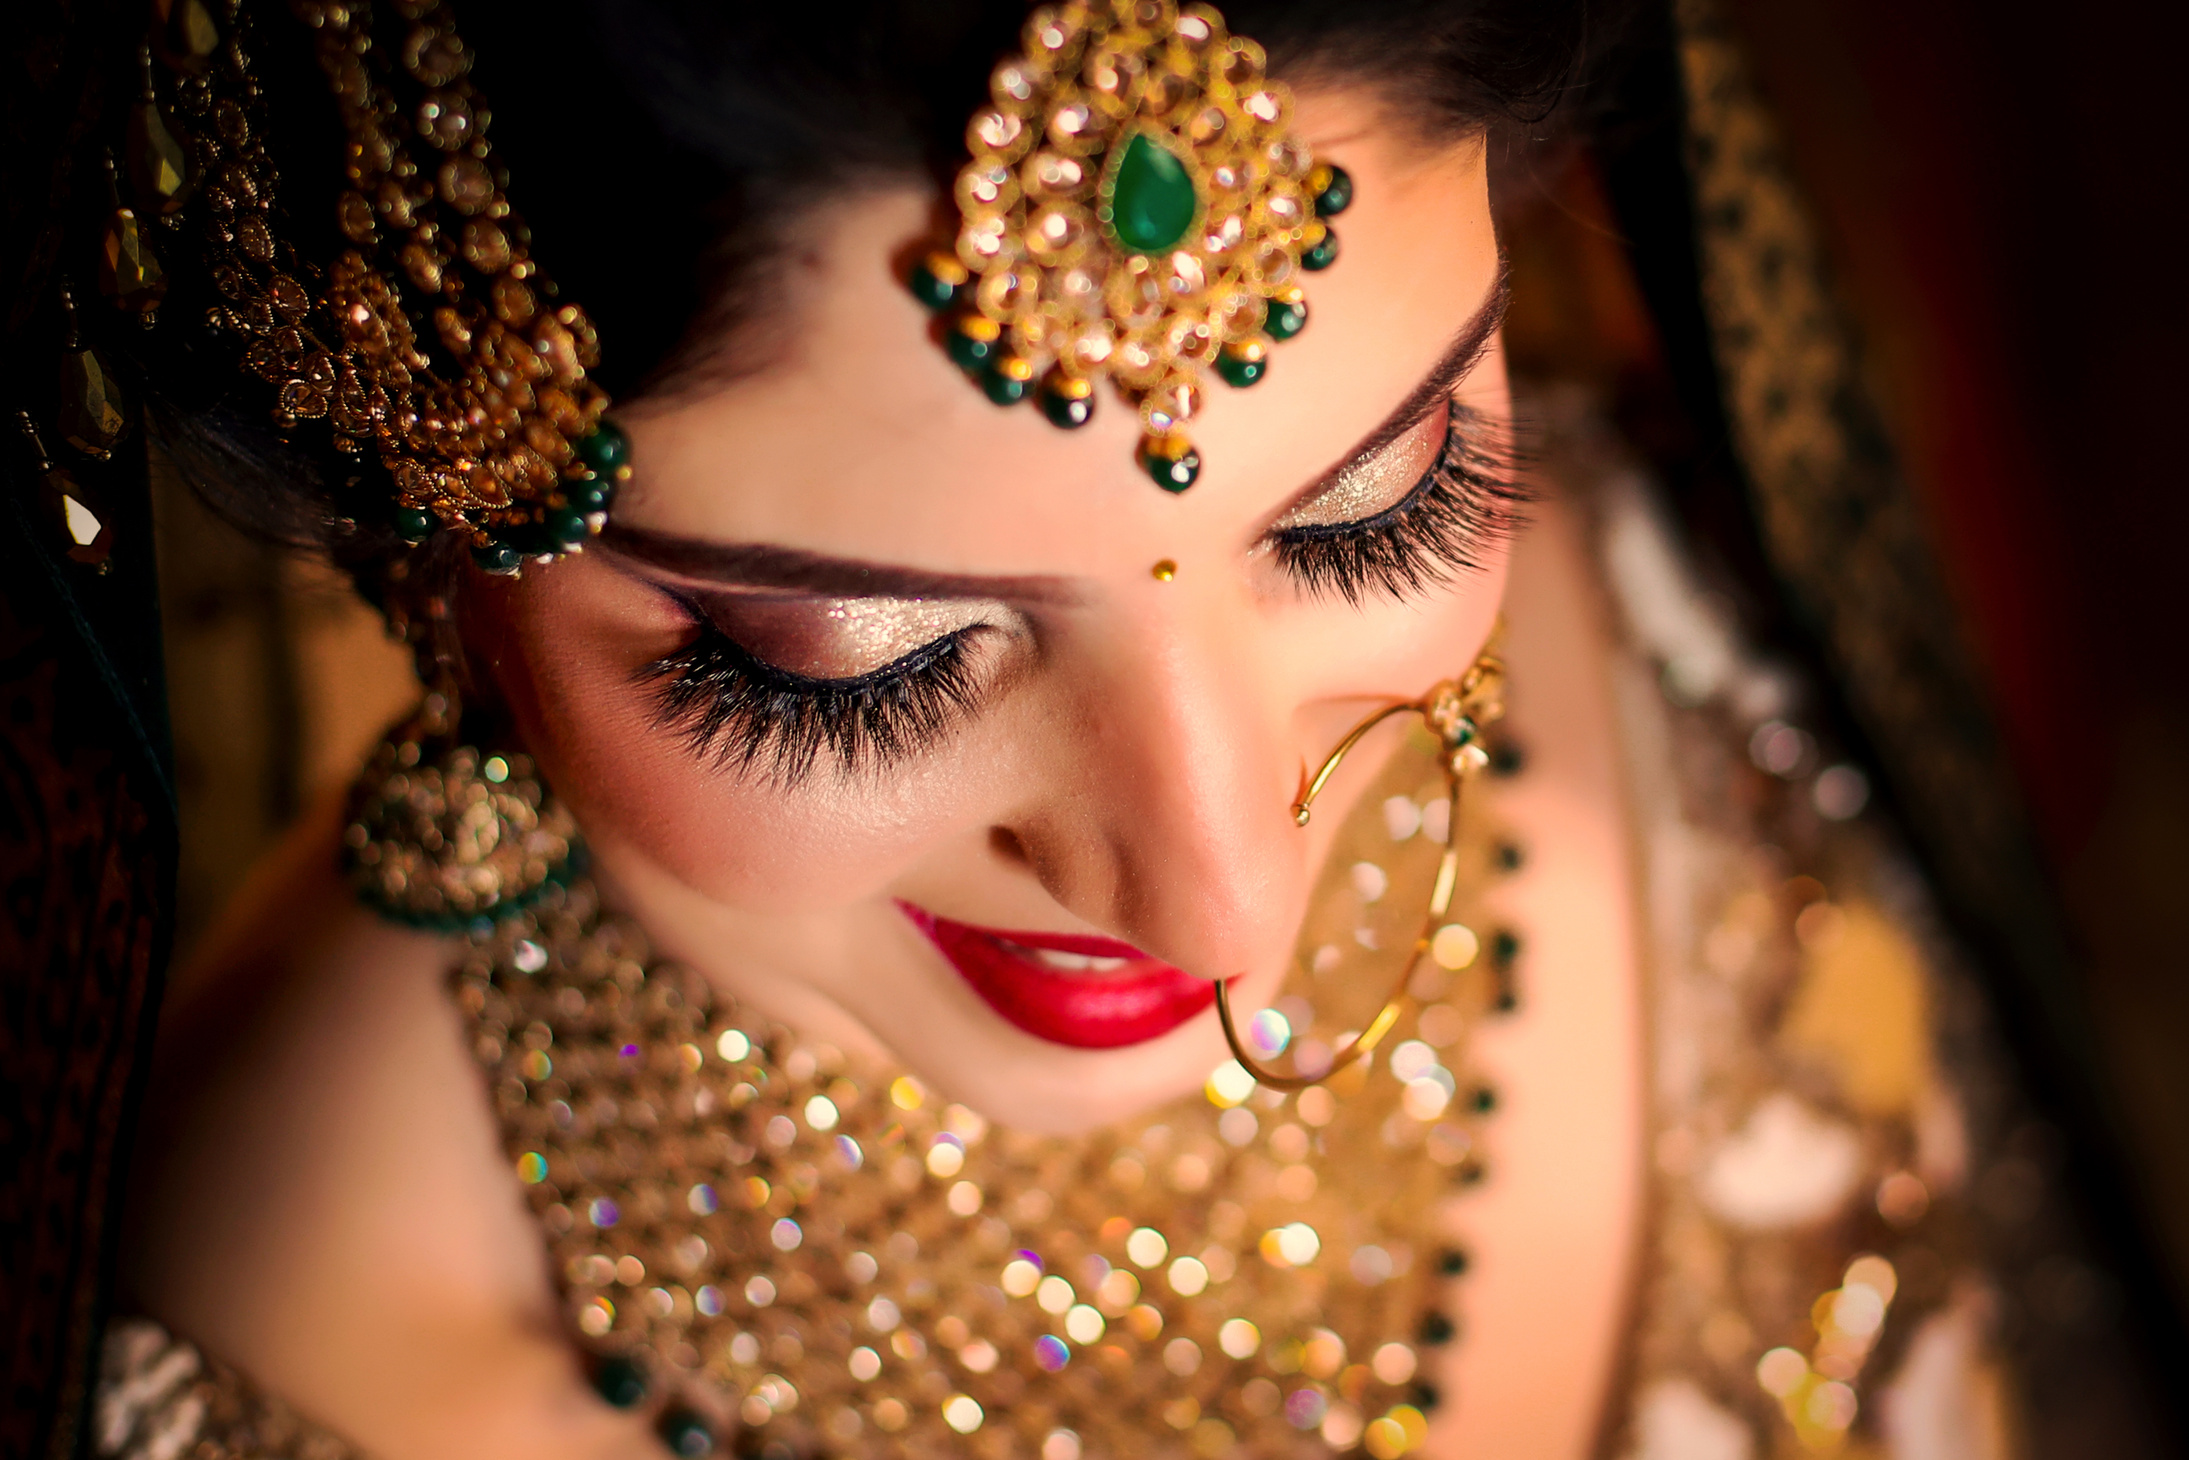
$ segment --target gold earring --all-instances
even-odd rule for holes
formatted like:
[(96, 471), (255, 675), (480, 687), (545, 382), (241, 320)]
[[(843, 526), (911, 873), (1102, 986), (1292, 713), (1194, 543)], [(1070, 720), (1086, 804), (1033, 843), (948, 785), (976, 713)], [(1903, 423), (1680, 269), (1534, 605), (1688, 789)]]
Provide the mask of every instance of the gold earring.
[(428, 691), (416, 716), (381, 745), (357, 784), (345, 842), (349, 871), (362, 901), (392, 921), (442, 932), (480, 933), (532, 905), (549, 887), (566, 883), (585, 869), (586, 851), (571, 813), (542, 785), (528, 756), (462, 744), (460, 711), (453, 684)]
[(1321, 763), (1292, 808), (1296, 825), (1308, 825), (1313, 803), (1345, 757), (1373, 728), (1395, 715), (1418, 714), (1438, 740), (1448, 802), (1445, 845), (1424, 921), (1382, 1007), (1361, 1033), (1333, 1056), (1327, 1069), (1314, 1076), (1283, 1074), (1270, 1068), (1248, 1049), (1238, 1030), (1230, 1004), (1228, 980), (1216, 984), (1216, 1004), (1223, 1033), (1236, 1061), (1260, 1084), (1281, 1091), (1294, 1091), (1318, 1084), (1372, 1052), (1412, 1006), (1411, 982), (1422, 958), (1429, 953), (1439, 923), (1448, 912), (1457, 881), (1460, 814), (1463, 784), (1489, 764), (1482, 729), (1502, 715), (1503, 661), (1487, 648), (1457, 680), (1441, 681), (1419, 699), (1383, 706), (1357, 723)]

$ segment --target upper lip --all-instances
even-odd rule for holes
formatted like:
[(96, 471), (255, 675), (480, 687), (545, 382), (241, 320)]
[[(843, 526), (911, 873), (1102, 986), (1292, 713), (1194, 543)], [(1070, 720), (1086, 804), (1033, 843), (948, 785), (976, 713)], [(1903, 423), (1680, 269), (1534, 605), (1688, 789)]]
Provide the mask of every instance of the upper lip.
[[(906, 902), (898, 905), (993, 1011), (1022, 1031), (1064, 1046), (1087, 1049), (1119, 1048), (1153, 1039), (1202, 1012), (1214, 998), (1214, 987), (1120, 940), (1091, 934), (996, 929), (945, 918)], [(1090, 967), (1080, 960), (1103, 960), (1108, 966)]]

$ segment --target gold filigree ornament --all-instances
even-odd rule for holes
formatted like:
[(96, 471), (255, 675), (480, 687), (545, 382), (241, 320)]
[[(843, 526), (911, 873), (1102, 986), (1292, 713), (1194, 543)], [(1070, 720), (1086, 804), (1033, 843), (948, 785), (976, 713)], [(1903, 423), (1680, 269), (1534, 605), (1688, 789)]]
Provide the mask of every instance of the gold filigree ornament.
[[(140, 210), (195, 241), (207, 328), (237, 344), (244, 370), (274, 387), (273, 419), (285, 430), (323, 421), (340, 452), (375, 456), (393, 483), (392, 527), (413, 543), (445, 529), (465, 536), (480, 567), (503, 574), (578, 548), (602, 526), (617, 485), (629, 476), (627, 439), (603, 417), (608, 398), (586, 373), (598, 364), (598, 339), (582, 308), (564, 301), (528, 254), (526, 229), (508, 201), (506, 173), (488, 145), (489, 111), (468, 78), (473, 57), (439, 0), (291, 0), (286, 4), (160, 0), (145, 53), (143, 98), (131, 115), (129, 166)], [(313, 257), (277, 198), (278, 174), (267, 148), (268, 108), (253, 66), (265, 10), (309, 30), (346, 139), (329, 230), (335, 246)], [(153, 84), (152, 56), (167, 72), (163, 88)]]
[(1229, 32), (1213, 7), (1162, 0), (1075, 0), (1035, 10), (1024, 28), (1022, 50), (993, 71), (990, 104), (972, 117), (954, 194), (962, 222), (952, 251), (931, 252), (910, 271), (913, 294), (947, 317), (945, 343), (952, 358), (1000, 405), (1035, 396), (1050, 422), (1069, 429), (1091, 420), (1095, 382), (1105, 377), (1141, 415), (1140, 463), (1161, 487), (1179, 493), (1193, 484), (1201, 463), (1185, 429), (1201, 408), (1206, 368), (1240, 389), (1263, 377), (1271, 344), (1295, 336), (1308, 320), (1301, 275), (1336, 261), (1338, 240), (1326, 221), (1351, 202), (1352, 180), (1338, 167), (1317, 163), (1291, 132), (1292, 95), (1266, 76), (1263, 48)]
[(486, 935), (497, 923), (530, 907), (543, 894), (583, 873), (589, 860), (573, 816), (539, 779), (529, 756), (486, 750), (461, 742), (456, 695), (450, 688), (427, 693), (417, 714), (379, 747), (353, 790), (351, 819), (344, 832), (345, 862), (361, 900), (392, 921), (436, 931)]

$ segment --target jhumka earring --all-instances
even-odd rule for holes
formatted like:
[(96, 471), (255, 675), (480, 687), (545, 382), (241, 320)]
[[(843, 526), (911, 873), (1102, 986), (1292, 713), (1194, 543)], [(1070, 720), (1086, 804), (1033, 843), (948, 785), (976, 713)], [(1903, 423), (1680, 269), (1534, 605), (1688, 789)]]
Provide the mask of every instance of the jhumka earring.
[(543, 785), (527, 755), (489, 751), (462, 742), (456, 691), (447, 685), (428, 692), (415, 718), (381, 745), (357, 782), (344, 842), (348, 868), (361, 900), (391, 920), (440, 932), (485, 933), (498, 921), (523, 911), (549, 889), (583, 873), (588, 859), (573, 816)]
[(1423, 957), (1430, 953), (1440, 924), (1449, 911), (1458, 876), (1460, 812), (1464, 785), (1490, 763), (1483, 741), (1485, 727), (1503, 715), (1504, 664), (1488, 649), (1457, 680), (1441, 681), (1418, 700), (1388, 705), (1365, 717), (1346, 734), (1315, 771), (1292, 808), (1296, 825), (1308, 826), (1314, 801), (1350, 751), (1377, 725), (1399, 715), (1418, 714), (1437, 741), (1447, 800), (1445, 845), (1424, 920), (1381, 1008), (1364, 1030), (1333, 1056), (1327, 1068), (1314, 1075), (1281, 1073), (1268, 1067), (1243, 1041), (1232, 1012), (1228, 982), (1216, 983), (1216, 1004), (1223, 1033), (1236, 1061), (1258, 1082), (1276, 1090), (1299, 1090), (1319, 1083), (1372, 1052), (1411, 1008), (1409, 989)]
[(1190, 488), (1201, 462), (1184, 429), (1200, 408), (1204, 367), (1241, 389), (1263, 378), (1271, 345), (1299, 333), (1308, 319), (1300, 275), (1335, 262), (1338, 240), (1325, 220), (1351, 203), (1352, 181), (1340, 168), (1317, 163), (1290, 131), (1291, 93), (1266, 77), (1263, 48), (1228, 31), (1214, 7), (1163, 0), (1070, 0), (1035, 10), (1024, 28), (1022, 49), (992, 73), (991, 103), (969, 122), (969, 158), (954, 190), (961, 223), (953, 250), (931, 252), (910, 271), (912, 292), (943, 315), (947, 352), (1000, 405), (1035, 396), (1052, 424), (1072, 429), (1092, 418), (1094, 382), (1106, 376), (1142, 418), (1141, 466), (1167, 491)]

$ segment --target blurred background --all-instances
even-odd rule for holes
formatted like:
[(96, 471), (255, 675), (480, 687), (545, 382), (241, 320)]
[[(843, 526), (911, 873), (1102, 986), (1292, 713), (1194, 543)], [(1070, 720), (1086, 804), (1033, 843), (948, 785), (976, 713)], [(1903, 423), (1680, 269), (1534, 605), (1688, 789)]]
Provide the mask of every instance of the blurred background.
[[(1997, 738), (2001, 786), (2032, 852), (2034, 876), (2008, 899), (2049, 902), (2051, 933), (1955, 883), (1953, 862), (2021, 855), (2010, 845), (1955, 846), (1975, 825), (1924, 802), (1902, 754), (1896, 800), (1947, 888), (1964, 932), (1989, 958), (2026, 1057), (2049, 1067), (2058, 1090), (2127, 1161), (2123, 1217), (2150, 1237), (2175, 1312), (2189, 1295), (2189, 635), (2181, 556), (2189, 537), (2189, 477), (2180, 460), (2189, 308), (2178, 285), (2184, 173), (2174, 69), (2189, 35), (2182, 10), (2109, 0), (2071, 9), (1952, 0), (1732, 0), (1721, 9), (1747, 57), (1807, 209), (1869, 398), (1941, 579), (1942, 600)], [(1697, 351), (1657, 254), (1681, 249), (1680, 229), (1649, 217), (1675, 116), (1647, 37), (1600, 143), (1508, 187), (1506, 225), (1518, 268), (1511, 343), (1517, 373), (1591, 380), (1666, 474), (1698, 536), (1715, 545), (1724, 585), (1767, 620), (1774, 583), (1710, 400), (1696, 388)], [(1776, 618), (1788, 652), (1835, 655), (1797, 608)]]

